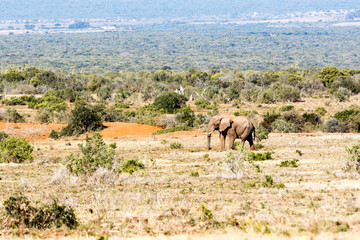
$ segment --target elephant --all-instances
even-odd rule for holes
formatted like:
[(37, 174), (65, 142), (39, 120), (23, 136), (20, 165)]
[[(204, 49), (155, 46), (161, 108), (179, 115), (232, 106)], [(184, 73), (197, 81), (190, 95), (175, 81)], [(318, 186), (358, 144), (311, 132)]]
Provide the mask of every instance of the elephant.
[(237, 138), (241, 139), (242, 146), (244, 146), (245, 141), (248, 141), (250, 145), (250, 150), (255, 150), (252, 133), (255, 140), (255, 128), (253, 124), (250, 119), (245, 116), (234, 116), (218, 115), (213, 117), (212, 117), (210, 121), (206, 132), (207, 136), (208, 150), (210, 150), (211, 134), (216, 130), (218, 130), (220, 134), (221, 151), (225, 151), (225, 140), (228, 135), (229, 139), (229, 148), (234, 150), (234, 142)]

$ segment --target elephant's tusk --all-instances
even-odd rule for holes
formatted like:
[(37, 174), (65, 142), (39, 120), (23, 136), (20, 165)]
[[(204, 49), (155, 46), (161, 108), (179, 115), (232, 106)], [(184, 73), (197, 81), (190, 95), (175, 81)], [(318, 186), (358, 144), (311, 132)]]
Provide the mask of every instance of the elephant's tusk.
[(212, 131), (209, 133), (206, 132), (206, 133), (209, 137), (214, 131)]

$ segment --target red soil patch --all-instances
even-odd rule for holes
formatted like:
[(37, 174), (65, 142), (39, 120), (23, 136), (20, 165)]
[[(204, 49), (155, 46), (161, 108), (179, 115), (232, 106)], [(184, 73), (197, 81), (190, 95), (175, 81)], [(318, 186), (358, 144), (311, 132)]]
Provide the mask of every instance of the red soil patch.
[(157, 131), (162, 130), (161, 128), (152, 126), (133, 123), (114, 122), (105, 123), (104, 124), (107, 128), (100, 132), (104, 138), (110, 138), (128, 136), (146, 136)]
[[(52, 130), (59, 130), (66, 126), (66, 124), (57, 124), (23, 123), (10, 123), (0, 122), (0, 131), (3, 131), (12, 136), (21, 136), (29, 140), (39, 141), (39, 140), (47, 140)], [(111, 122), (113, 123), (103, 123), (107, 128), (100, 132), (104, 138), (109, 138), (129, 136), (145, 136), (162, 129), (157, 127), (139, 124), (133, 123)]]

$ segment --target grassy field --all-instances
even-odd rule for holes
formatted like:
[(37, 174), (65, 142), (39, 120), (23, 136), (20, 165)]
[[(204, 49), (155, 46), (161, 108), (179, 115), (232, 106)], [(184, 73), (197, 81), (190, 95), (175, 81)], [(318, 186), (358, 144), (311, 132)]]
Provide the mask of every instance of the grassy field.
[[(261, 172), (249, 170), (245, 176), (235, 175), (225, 163), (229, 152), (220, 152), (220, 143), (215, 133), (212, 142), (213, 150), (207, 151), (204, 129), (200, 128), (192, 131), (170, 133), (153, 136), (144, 130), (144, 134), (136, 135), (130, 132), (127, 136), (103, 136), (107, 143), (116, 142), (116, 153), (124, 159), (137, 158), (145, 165), (145, 169), (130, 174), (124, 173), (117, 175), (107, 172), (99, 172), (86, 179), (70, 175), (60, 162), (67, 155), (79, 151), (77, 144), (83, 142), (83, 137), (67, 138), (61, 140), (41, 139), (32, 138), (31, 143), (34, 147), (35, 159), (32, 163), (16, 164), (0, 164), (0, 238), (46, 238), (59, 239), (63, 238), (96, 239), (135, 237), (145, 239), (286, 239), (290, 237), (296, 239), (359, 239), (360, 225), (360, 192), (359, 175), (342, 171), (347, 155), (345, 148), (359, 142), (360, 134), (315, 132), (311, 133), (271, 133), (267, 139), (260, 142), (264, 147), (255, 152), (271, 151), (273, 159), (256, 162)], [(3, 202), (17, 192), (21, 192), (34, 202), (50, 203), (55, 199), (60, 203), (73, 207), (80, 223), (76, 230), (60, 229), (53, 228), (46, 230), (4, 228), (6, 220)], [(349, 102), (339, 103), (330, 98), (305, 98), (303, 102), (292, 103), (298, 111), (313, 111), (316, 107), (323, 106), (328, 110), (325, 119), (329, 119), (334, 113), (360, 101), (359, 96), (352, 96)], [(259, 122), (262, 114), (270, 108), (279, 105), (244, 103), (242, 109), (255, 109), (259, 114), (253, 118), (253, 122)], [(140, 129), (137, 125), (129, 123), (118, 126), (117, 132)], [(297, 167), (279, 167), (282, 161), (297, 159)], [(230, 114), (237, 109), (230, 105), (220, 105), (220, 112)], [(169, 146), (173, 143), (181, 143), (182, 148), (174, 149)], [(266, 176), (271, 176), (273, 184), (266, 184)], [(38, 131), (44, 131), (51, 126), (44, 126)], [(2, 130), (9, 131), (10, 127), (5, 125)], [(21, 114), (27, 109), (18, 109)]]

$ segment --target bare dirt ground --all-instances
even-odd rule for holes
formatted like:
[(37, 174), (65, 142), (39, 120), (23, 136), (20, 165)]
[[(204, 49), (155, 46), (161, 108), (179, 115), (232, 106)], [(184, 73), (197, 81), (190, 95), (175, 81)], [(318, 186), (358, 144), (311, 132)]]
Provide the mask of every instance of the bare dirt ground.
[[(77, 144), (83, 142), (83, 137), (68, 138), (57, 141), (46, 138), (51, 129), (59, 129), (63, 125), (14, 125), (2, 123), (1, 129), (10, 129), (19, 134), (29, 133), (31, 143), (35, 148), (35, 159), (33, 163), (17, 164), (0, 164), (0, 214), (4, 214), (3, 201), (16, 192), (21, 191), (33, 201), (50, 202), (55, 198), (60, 203), (72, 206), (81, 224), (77, 230), (57, 229), (40, 230), (32, 229), (19, 230), (0, 227), (0, 239), (41, 238), (61, 239), (65, 238), (86, 239), (96, 239), (101, 236), (117, 239), (132, 237), (139, 239), (350, 239), (360, 239), (360, 179), (358, 175), (341, 171), (347, 156), (345, 149), (360, 141), (360, 134), (324, 133), (320, 132), (292, 134), (271, 133), (268, 138), (260, 143), (265, 147), (258, 152), (272, 151), (273, 160), (256, 162), (262, 171), (242, 178), (232, 173), (226, 165), (224, 159), (229, 152), (219, 152), (219, 140), (214, 133), (212, 144), (214, 148), (210, 152), (206, 148), (206, 137), (201, 129), (187, 132), (178, 132), (152, 136), (151, 133), (159, 130), (154, 127), (123, 123), (108, 124), (108, 128), (102, 132), (107, 143), (116, 142), (118, 156), (124, 159), (137, 158), (144, 163), (146, 168), (131, 175), (127, 173), (116, 175), (99, 173), (85, 180), (67, 173), (61, 163), (65, 156), (73, 152), (79, 152)], [(323, 105), (328, 111), (326, 118), (338, 111), (358, 102), (358, 97), (354, 97), (344, 104), (330, 103), (330, 99), (307, 99), (303, 102), (294, 104), (301, 111), (309, 111)], [(275, 185), (283, 184), (283, 187), (263, 187), (266, 175), (272, 176)], [(279, 166), (281, 161), (299, 159), (297, 168)], [(245, 104), (245, 108), (254, 108), (260, 113), (266, 112), (271, 105), (260, 106)], [(204, 211), (201, 206), (205, 206), (213, 216), (211, 220), (204, 218)], [(225, 104), (220, 111), (230, 113), (237, 109)], [(183, 145), (183, 149), (170, 149), (170, 143), (177, 142)], [(29, 127), (39, 130), (29, 131)], [(302, 152), (302, 157), (295, 151)]]

